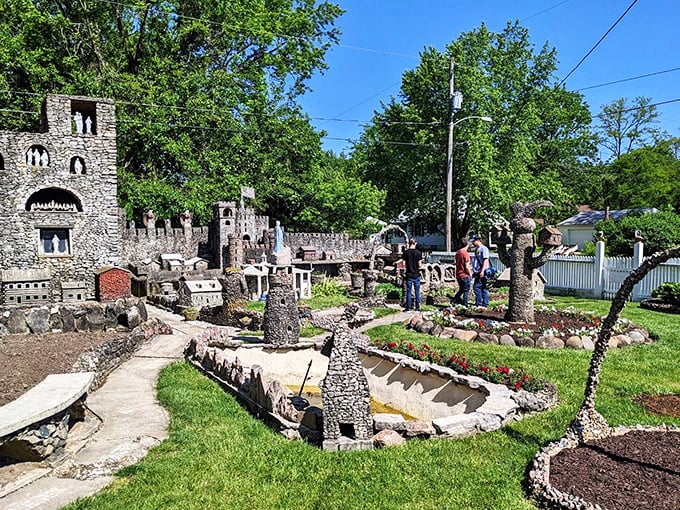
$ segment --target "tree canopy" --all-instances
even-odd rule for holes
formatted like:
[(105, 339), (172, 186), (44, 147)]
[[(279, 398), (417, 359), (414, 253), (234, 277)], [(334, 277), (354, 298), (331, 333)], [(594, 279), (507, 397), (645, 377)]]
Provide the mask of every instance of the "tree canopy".
[[(319, 174), (331, 174), (349, 188), (361, 185), (357, 174), (339, 176), (321, 149), (320, 134), (314, 131), (295, 100), (308, 89), (306, 83), (313, 73), (325, 70), (324, 55), (340, 36), (334, 22), (343, 11), (334, 3), (311, 0), (244, 1), (166, 0), (130, 0), (123, 2), (92, 0), (0, 0), (0, 118), (7, 130), (38, 130), (40, 105), (45, 93), (63, 93), (112, 98), (116, 103), (118, 126), (119, 202), (131, 217), (151, 208), (162, 218), (173, 217), (187, 208), (201, 224), (210, 218), (210, 205), (217, 200), (238, 199), (241, 184), (256, 187), (256, 208), (286, 224), (302, 219), (312, 224), (314, 205), (305, 200)], [(376, 214), (372, 199), (344, 210), (332, 228), (351, 229), (361, 224), (366, 215)], [(36, 112), (35, 116), (15, 112)]]
[(386, 213), (392, 218), (402, 213), (433, 225), (444, 225), (445, 209), (447, 122), (449, 103), (448, 82), (449, 59), (453, 57), (455, 64), (455, 86), (464, 96), (462, 107), (455, 115), (454, 122), (469, 116), (490, 116), (494, 121), (489, 124), (471, 118), (455, 127), (452, 228), (454, 237), (460, 237), (473, 228), (484, 228), (507, 210), (511, 202), (547, 199), (557, 205), (551, 213), (557, 219), (565, 214), (570, 195), (561, 183), (561, 174), (579, 164), (578, 158), (592, 153), (594, 146), (589, 127), (591, 119), (589, 111), (580, 94), (568, 91), (558, 84), (553, 74), (557, 65), (556, 51), (546, 45), (536, 52), (527, 30), (516, 23), (509, 23), (501, 33), (490, 32), (484, 25), (462, 35), (448, 45), (445, 52), (432, 48), (423, 49), (418, 67), (403, 74), (400, 95), (381, 106), (356, 145), (354, 155), (364, 168), (366, 178), (387, 192)]

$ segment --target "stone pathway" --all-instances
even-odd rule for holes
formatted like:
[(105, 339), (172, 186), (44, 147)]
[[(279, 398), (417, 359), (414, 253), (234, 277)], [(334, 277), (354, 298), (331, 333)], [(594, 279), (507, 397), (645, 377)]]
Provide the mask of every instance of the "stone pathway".
[[(94, 431), (94, 423), (78, 424), (71, 432), (65, 455), (52, 466), (46, 467), (33, 462), (20, 468), (15, 481), (0, 488), (0, 507), (4, 510), (56, 510), (80, 498), (95, 494), (112, 481), (114, 472), (125, 466), (134, 464), (144, 457), (150, 449), (168, 437), (169, 416), (156, 400), (156, 380), (161, 369), (173, 361), (183, 359), (183, 350), (191, 337), (211, 325), (200, 321), (185, 322), (180, 316), (147, 304), (148, 316), (160, 318), (174, 329), (172, 335), (159, 335), (143, 345), (135, 355), (114, 371), (100, 388), (88, 396), (87, 406), (103, 420)], [(417, 312), (400, 312), (373, 320), (356, 329), (363, 331), (372, 327), (404, 321)], [(328, 332), (308, 340), (324, 340)]]

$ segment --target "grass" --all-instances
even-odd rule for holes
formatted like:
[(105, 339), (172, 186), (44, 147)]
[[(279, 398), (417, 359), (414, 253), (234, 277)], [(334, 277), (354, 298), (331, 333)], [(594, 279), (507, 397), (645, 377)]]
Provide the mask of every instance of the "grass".
[[(591, 353), (571, 350), (547, 351), (444, 340), (414, 333), (397, 324), (371, 329), (370, 335), (393, 339), (406, 338), (444, 350), (464, 352), (470, 357), (523, 368), (532, 375), (554, 381), (560, 394), (560, 404), (553, 410), (528, 417), (501, 430), (458, 440), (409, 441), (404, 447), (370, 451), (330, 453), (279, 436), (243, 410), (236, 401), (188, 365), (177, 362), (162, 371), (158, 384), (158, 398), (171, 414), (170, 437), (138, 464), (119, 471), (116, 481), (95, 497), (79, 500), (67, 509), (297, 509), (534, 509), (524, 491), (526, 470), (537, 451), (548, 442), (559, 439), (581, 403)], [(650, 330), (660, 340), (652, 345), (610, 351), (604, 363), (596, 405), (611, 425), (675, 423), (680, 426), (680, 420), (653, 416), (630, 400), (639, 393), (680, 393), (680, 316), (670, 316), (640, 309), (636, 304), (628, 304), (623, 315)], [(571, 305), (605, 315), (609, 302), (558, 297), (552, 302), (559, 308)]]

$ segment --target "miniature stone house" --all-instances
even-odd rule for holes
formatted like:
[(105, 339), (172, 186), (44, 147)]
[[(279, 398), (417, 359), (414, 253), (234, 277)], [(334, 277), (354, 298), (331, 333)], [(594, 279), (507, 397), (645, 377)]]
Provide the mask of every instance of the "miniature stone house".
[(49, 94), (43, 103), (41, 132), (0, 132), (0, 152), (3, 156), (3, 168), (0, 183), (0, 269), (24, 269), (45, 271), (49, 276), (48, 301), (60, 300), (61, 281), (85, 281), (88, 296), (94, 295), (95, 281), (92, 269), (110, 263), (120, 255), (117, 197), (115, 108), (112, 101), (86, 97)]
[(62, 297), (62, 301), (65, 303), (76, 303), (84, 301), (87, 294), (87, 286), (85, 282), (75, 281), (61, 281)]
[(96, 296), (99, 301), (114, 301), (119, 298), (128, 297), (132, 295), (131, 290), (131, 272), (123, 268), (112, 266), (103, 266), (95, 271), (96, 277)]
[(297, 258), (298, 258), (304, 261), (313, 261), (317, 259), (317, 252), (316, 247), (307, 245), (305, 246), (300, 246), (297, 252)]
[(181, 283), (177, 293), (179, 304), (183, 306), (192, 306), (198, 308), (205, 306), (215, 306), (222, 305), (223, 301), (222, 294), (222, 286), (217, 279), (210, 279), (208, 280), (186, 280)]
[(2, 289), (1, 295), (4, 304), (11, 305), (36, 305), (50, 302), (50, 275), (48, 271), (42, 270), (1, 270), (0, 274)]

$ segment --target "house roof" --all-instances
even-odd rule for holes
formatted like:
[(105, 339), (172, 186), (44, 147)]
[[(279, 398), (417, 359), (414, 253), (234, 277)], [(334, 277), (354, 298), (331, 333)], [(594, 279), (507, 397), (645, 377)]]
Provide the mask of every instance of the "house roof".
[(186, 286), (189, 291), (193, 293), (214, 292), (221, 292), (222, 287), (218, 280), (214, 279), (208, 280), (187, 280), (183, 282), (183, 285)]
[[(557, 226), (592, 226), (605, 219), (605, 211), (591, 210), (583, 211), (557, 224)], [(659, 212), (656, 208), (646, 208), (642, 209), (633, 209), (613, 210), (609, 211), (609, 215), (610, 219), (617, 221), (628, 215), (630, 212), (653, 213)]]
[(132, 273), (128, 270), (124, 268), (118, 266), (108, 265), (103, 265), (93, 271), (93, 272), (98, 275), (113, 270), (117, 270), (130, 274)]

